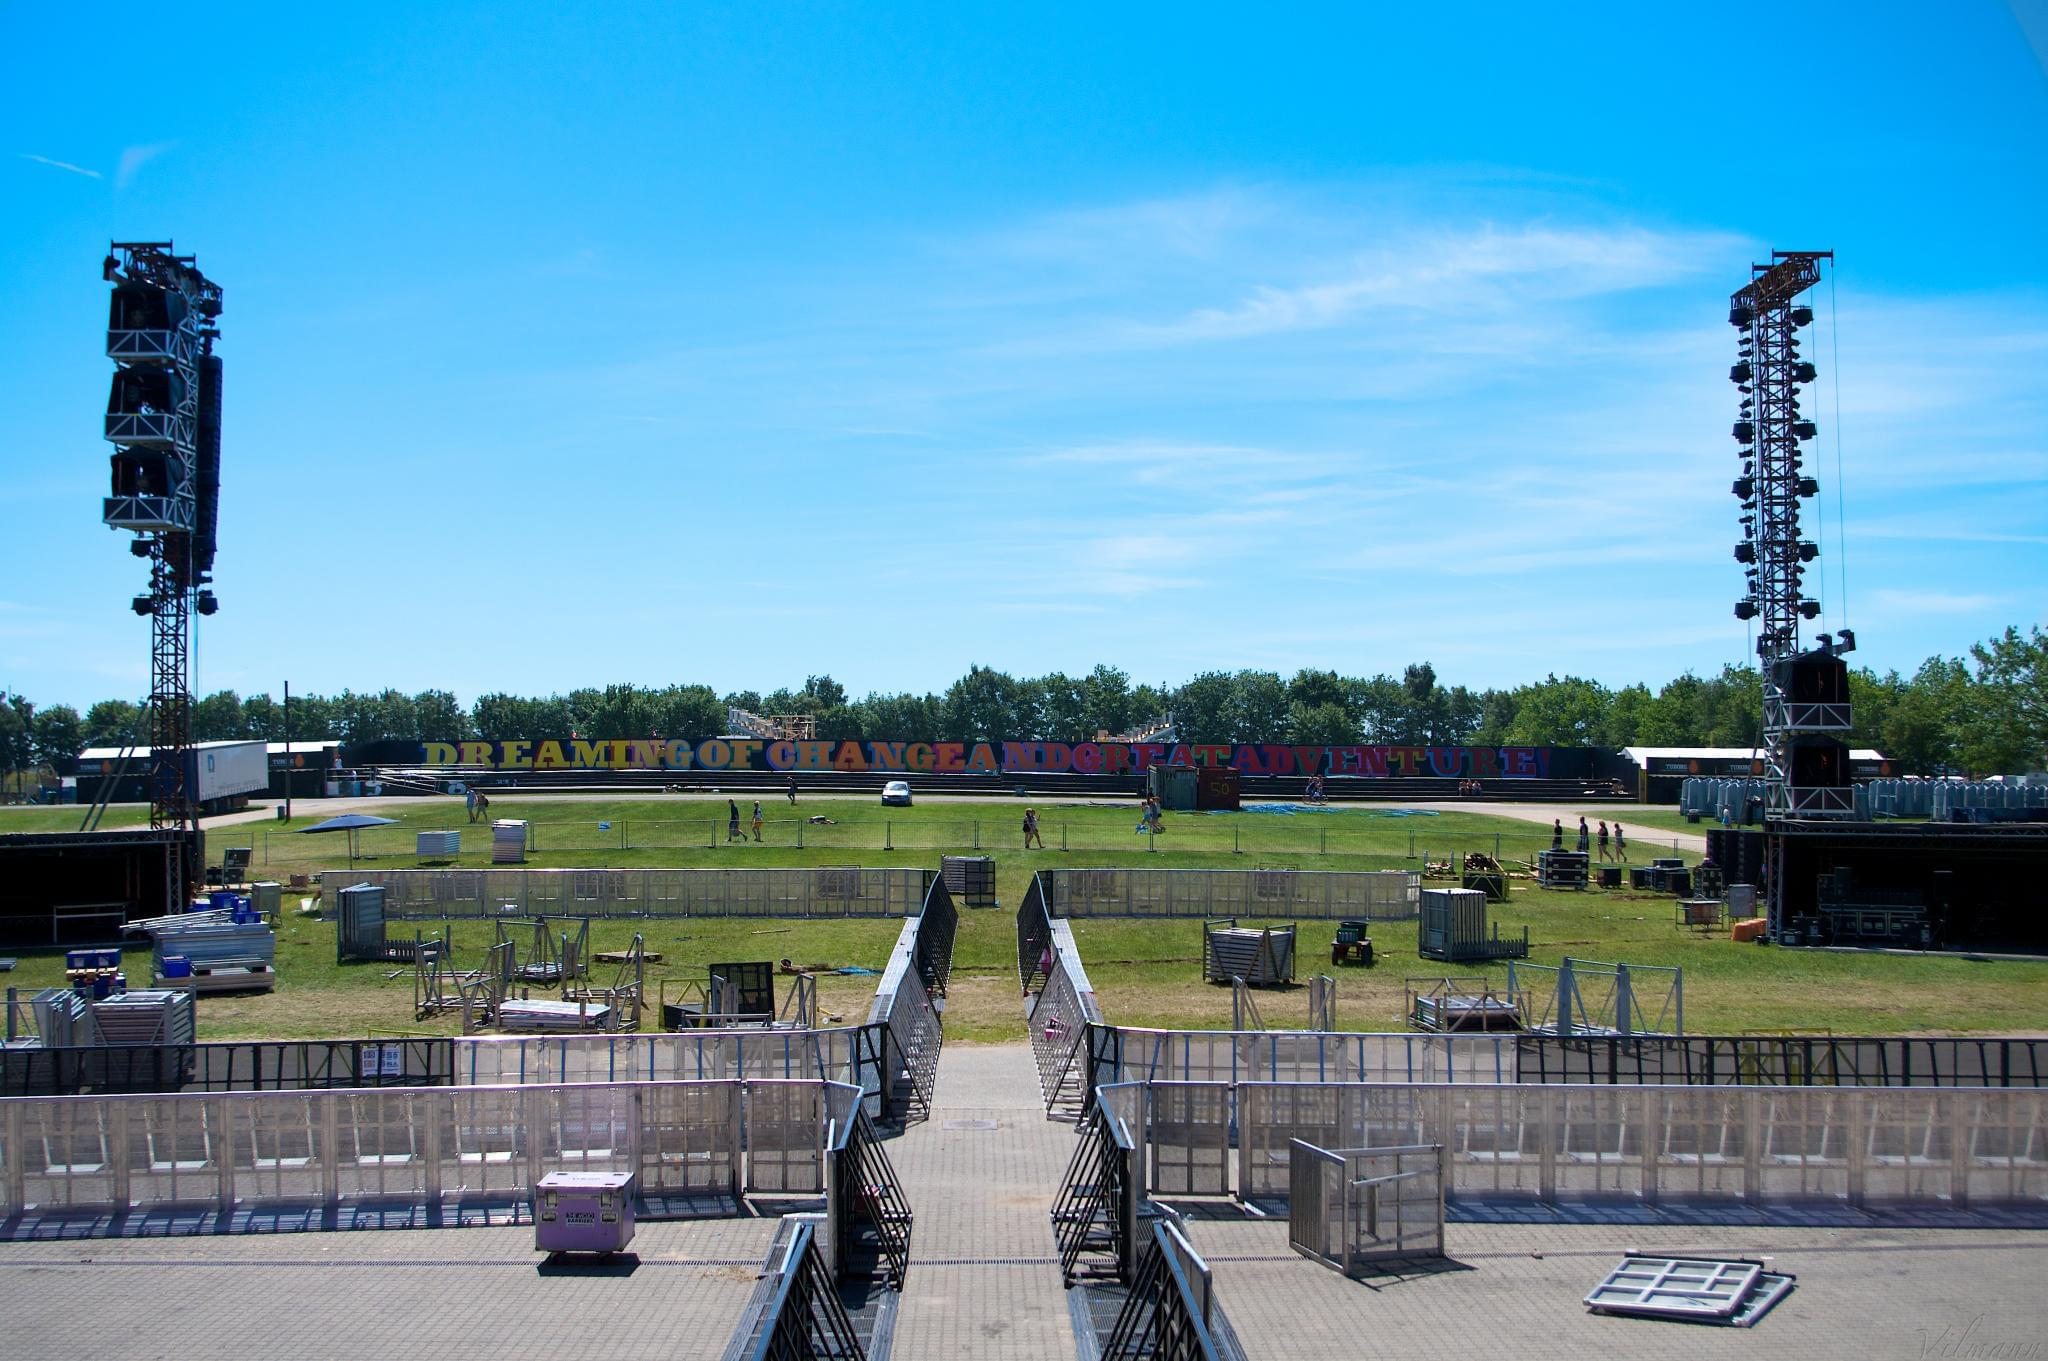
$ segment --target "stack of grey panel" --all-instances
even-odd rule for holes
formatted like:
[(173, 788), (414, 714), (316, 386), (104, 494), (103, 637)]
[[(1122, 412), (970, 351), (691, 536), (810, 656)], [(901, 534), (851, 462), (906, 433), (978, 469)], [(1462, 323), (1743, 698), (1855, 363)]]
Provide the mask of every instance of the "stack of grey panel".
[[(177, 918), (158, 919), (150, 931), (154, 945), (154, 970), (157, 983), (171, 982), (200, 991), (267, 990), (274, 988), (275, 932), (263, 922), (236, 923), (219, 913), (187, 914), (195, 920), (187, 922)], [(189, 972), (166, 965), (166, 960), (183, 959)]]
[(1204, 923), (1204, 955), (1205, 979), (1223, 983), (1238, 977), (1253, 985), (1268, 985), (1292, 982), (1294, 964), (1295, 928), (1292, 924), (1262, 929)]
[(502, 820), (492, 823), (493, 842), (492, 849), (492, 862), (500, 864), (523, 864), (528, 824), (522, 820)]
[(943, 856), (941, 868), (943, 881), (955, 900), (971, 907), (992, 907), (996, 905), (995, 860), (991, 857)]
[(602, 1031), (609, 1028), (610, 1006), (605, 1004), (540, 999), (504, 1001), (499, 1007), (498, 1022), (500, 1028), (509, 1032), (572, 1033), (588, 1030)]
[(459, 855), (461, 851), (461, 832), (457, 830), (419, 832), (416, 836), (416, 855), (423, 857), (442, 857)]
[(196, 1029), (194, 993), (181, 989), (140, 989), (91, 1003), (91, 1010), (100, 1043), (115, 1045), (188, 1045), (194, 1042)]

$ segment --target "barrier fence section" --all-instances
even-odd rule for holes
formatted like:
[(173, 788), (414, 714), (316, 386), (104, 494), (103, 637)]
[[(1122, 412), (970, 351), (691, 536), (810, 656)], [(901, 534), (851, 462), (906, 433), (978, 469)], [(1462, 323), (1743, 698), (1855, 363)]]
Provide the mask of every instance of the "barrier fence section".
[(1108, 868), (1039, 870), (1033, 878), (1043, 881), (1047, 913), (1056, 919), (1098, 916), (1223, 917), (1310, 919), (1366, 918), (1382, 921), (1415, 920), (1420, 914), (1421, 874), (1405, 870), (1358, 872), (1287, 870), (1229, 870)]
[(1289, 1244), (1297, 1251), (1347, 1274), (1386, 1261), (1442, 1256), (1444, 1248), (1443, 1149), (1434, 1145), (1328, 1151), (1296, 1139), (1289, 1146)]
[(1595, 1083), (1700, 1085), (2040, 1087), (2048, 1084), (2048, 1039), (1791, 1036), (1639, 1036), (1576, 1037), (1524, 1035), (1516, 1039), (1515, 1080), (1527, 1083)]
[(1040, 959), (1046, 975), (1039, 992), (1026, 998), (1026, 1025), (1048, 1115), (1077, 1119), (1092, 1101), (1092, 1087), (1089, 1080), (1087, 1038), (1091, 1028), (1103, 1022), (1099, 1006), (1066, 922), (1052, 920)]
[(1234, 1353), (1225, 1349), (1212, 1327), (1215, 1313), (1210, 1269), (1175, 1223), (1159, 1219), (1146, 1236), (1136, 1279), (1100, 1353), (1101, 1361), (1215, 1361)]
[(1801, 1203), (2040, 1206), (2048, 1197), (2048, 1090), (2009, 1088), (1366, 1084), (1207, 1082), (1144, 1084), (1143, 1113), (1149, 1193), (1235, 1195), (1246, 1200), (1282, 1200), (1289, 1195), (1289, 1147), (1296, 1139), (1328, 1150), (1442, 1143), (1446, 1150), (1445, 1193), (1450, 1199), (1611, 1199), (1708, 1205)]
[(511, 1036), (202, 1043), (182, 1046), (101, 1046), (0, 1049), (0, 1096), (206, 1092), (391, 1087), (535, 1085), (761, 1078), (828, 1080), (857, 1086), (871, 1102), (879, 1098), (889, 1040), (886, 1028), (877, 1024), (805, 1031), (759, 1029), (559, 1036)]
[(1093, 1025), (1088, 1032), (1089, 1086), (1136, 1080), (1448, 1083), (1609, 1083), (1634, 1085), (2048, 1087), (2048, 1038), (1961, 1038), (1452, 1034), (1289, 1031), (1176, 1031)]
[(928, 886), (923, 912), (905, 922), (879, 984), (868, 1018), (869, 1027), (885, 1027), (894, 1051), (884, 1069), (882, 1103), (885, 1111), (894, 1104), (896, 1078), (900, 1074), (908, 1079), (908, 1111), (911, 1118), (924, 1119), (929, 1113), (943, 1040), (942, 1017), (933, 992), (943, 995), (950, 972), (951, 954), (957, 920), (950, 893), (936, 877)]
[(1444, 1034), (1289, 1031), (1195, 1031), (1161, 1030), (1095, 1025), (1088, 1031), (1089, 1086), (1128, 1081), (1267, 1081), (1449, 1083), (1500, 1083), (1517, 1081), (1517, 1036), (1509, 1034), (1448, 1035)]
[(846, 867), (679, 869), (405, 869), (361, 868), (328, 872), (324, 886), (330, 890), (362, 884), (385, 888), (385, 919), (478, 919), (504, 916), (565, 915), (600, 917), (764, 917), (785, 918), (908, 917), (920, 912), (935, 870)]
[(802, 1358), (830, 1358), (857, 1361), (867, 1354), (834, 1285), (828, 1266), (832, 1254), (828, 1245), (817, 1240), (824, 1225), (813, 1215), (786, 1216), (787, 1234), (778, 1238), (779, 1253), (769, 1263), (763, 1283), (768, 1292), (757, 1317), (743, 1320), (743, 1331), (730, 1340), (722, 1361), (797, 1361)]
[(731, 1081), (13, 1098), (0, 1103), (0, 1220), (27, 1210), (119, 1214), (174, 1208), (251, 1212), (394, 1202), (425, 1206), (430, 1216), (477, 1197), (522, 1201), (545, 1170), (636, 1173), (643, 1198), (824, 1192), (827, 1136), (833, 1120), (850, 1121), (860, 1100), (857, 1088), (817, 1081)]

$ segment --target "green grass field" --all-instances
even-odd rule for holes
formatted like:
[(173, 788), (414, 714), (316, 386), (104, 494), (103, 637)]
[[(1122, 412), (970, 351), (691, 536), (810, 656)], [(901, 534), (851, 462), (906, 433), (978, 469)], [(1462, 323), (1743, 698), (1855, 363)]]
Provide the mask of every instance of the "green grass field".
[[(956, 802), (888, 810), (862, 800), (804, 799), (795, 812), (830, 824), (798, 823), (784, 802), (769, 806), (763, 844), (727, 844), (722, 801), (676, 800), (497, 800), (491, 812), (535, 824), (534, 866), (936, 865), (939, 852), (979, 850), (996, 858), (1001, 909), (962, 911), (947, 1018), (949, 1037), (981, 1041), (1017, 1040), (1023, 1029), (1014, 965), (1014, 909), (1036, 868), (1131, 865), (1188, 868), (1407, 869), (1473, 849), (1521, 860), (1549, 842), (1537, 825), (1464, 812), (1413, 818), (1357, 806), (1290, 818), (1262, 814), (1170, 815), (1154, 850), (1135, 832), (1131, 806), (1039, 804), (1047, 850), (1021, 851), (1020, 806)], [(1790, 951), (1702, 937), (1674, 928), (1672, 900), (1638, 893), (1550, 892), (1516, 880), (1510, 902), (1493, 911), (1504, 931), (1530, 927), (1533, 962), (1554, 964), (1563, 956), (1684, 967), (1686, 1028), (1695, 1032), (1785, 1031), (2038, 1033), (2048, 1028), (2048, 960), (2017, 962)], [(452, 1032), (453, 1018), (414, 1022), (410, 977), (387, 978), (390, 966), (335, 965), (332, 923), (296, 914), (300, 894), (287, 891), (276, 994), (201, 999), (203, 1038), (355, 1036), (375, 1031)], [(1201, 982), (1199, 921), (1078, 920), (1074, 933), (1109, 1019), (1131, 1025), (1228, 1025), (1230, 990)], [(649, 977), (700, 982), (712, 961), (790, 958), (801, 965), (880, 967), (901, 925), (890, 920), (800, 922), (688, 920), (593, 924), (593, 949), (622, 948), (637, 928), (665, 958)], [(1339, 972), (1339, 1022), (1347, 1030), (1399, 1029), (1406, 978), (1446, 972), (1416, 956), (1413, 923), (1385, 923), (1372, 930), (1380, 963)], [(295, 833), (328, 814), (317, 806), (309, 817), (217, 829), (208, 839), (212, 857), (237, 841), (256, 850), (256, 878), (347, 870), (344, 837)], [(361, 865), (414, 866), (413, 832), (463, 824), (460, 802), (399, 800), (383, 808), (400, 825), (364, 834)], [(821, 1004), (850, 1021), (863, 1018), (875, 979), (831, 974), (820, 979)], [(1258, 1001), (1268, 1024), (1294, 1028), (1306, 1022), (1305, 988), (1262, 992)], [(1334, 922), (1301, 923), (1298, 976), (1326, 970)], [(4, 983), (27, 989), (62, 982), (61, 955), (27, 955)], [(455, 924), (458, 959), (478, 960), (492, 939), (489, 923)], [(487, 829), (476, 827), (458, 864), (487, 864)], [(1661, 851), (1645, 824), (1630, 846), (1637, 862)], [(130, 978), (147, 974), (147, 951), (130, 951)], [(1454, 972), (1504, 978), (1505, 967), (1458, 966)]]
[[(9, 805), (0, 807), (0, 835), (78, 831), (88, 809), (76, 805), (37, 806)], [(101, 818), (100, 827), (106, 829), (145, 826), (148, 822), (148, 806), (139, 804), (119, 804), (109, 806)]]

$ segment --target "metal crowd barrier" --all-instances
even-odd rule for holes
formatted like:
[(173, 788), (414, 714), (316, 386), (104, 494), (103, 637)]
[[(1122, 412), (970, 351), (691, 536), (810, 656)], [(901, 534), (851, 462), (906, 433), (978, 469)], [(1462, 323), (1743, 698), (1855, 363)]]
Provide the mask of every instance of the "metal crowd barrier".
[(1289, 1148), (1293, 1140), (1336, 1149), (1441, 1143), (1447, 1150), (1445, 1193), (1449, 1199), (1626, 1200), (1704, 1205), (1749, 1205), (1827, 1201), (1935, 1206), (2039, 1205), (2048, 1198), (2048, 1090), (1904, 1087), (1728, 1087), (1154, 1082), (1105, 1086), (1100, 1099), (1140, 1103), (1122, 1108), (1133, 1129), (1144, 1130), (1148, 1192), (1279, 1200), (1289, 1196)]
[(545, 1170), (637, 1173), (640, 1195), (651, 1198), (715, 1195), (821, 1193), (825, 1188), (826, 1139), (833, 1121), (851, 1120), (860, 1094), (848, 1085), (816, 1081), (731, 1080), (703, 1082), (423, 1088), (14, 1098), (0, 1103), (0, 1219), (29, 1210), (119, 1215), (168, 1208), (211, 1208), (221, 1213), (400, 1202), (438, 1211), (472, 1198), (523, 1199)]
[(1134, 1080), (1792, 1086), (1956, 1087), (2048, 1087), (2048, 1039), (1783, 1036), (1587, 1036), (1336, 1032), (1156, 1030), (1096, 1024), (1088, 1027), (1088, 1087)]
[(1136, 1278), (1100, 1354), (1101, 1361), (1218, 1361), (1227, 1355), (1214, 1326), (1216, 1312), (1210, 1270), (1177, 1224), (1156, 1220), (1147, 1234)]
[(1046, 910), (1052, 917), (1140, 916), (1207, 918), (1226, 916), (1299, 919), (1367, 918), (1383, 921), (1414, 920), (1420, 915), (1421, 875), (1405, 870), (1358, 872), (1287, 870), (1236, 870), (1097, 868), (1040, 870), (1033, 877), (1042, 882)]
[(1102, 1023), (1101, 1011), (1066, 922), (1050, 921), (1041, 959), (1047, 964), (1046, 980), (1035, 996), (1027, 998), (1027, 1029), (1048, 1114), (1077, 1118), (1091, 1102), (1087, 1040), (1092, 1028)]
[(830, 1250), (818, 1241), (819, 1221), (813, 1215), (787, 1216), (757, 1291), (763, 1292), (742, 1320), (741, 1329), (730, 1341), (724, 1354), (725, 1361), (796, 1361), (801, 1358), (865, 1359), (866, 1351), (836, 1289), (828, 1266)]
[(754, 1029), (559, 1036), (508, 1036), (203, 1043), (183, 1046), (103, 1046), (0, 1049), (0, 1096), (308, 1090), (326, 1088), (529, 1085), (766, 1078), (830, 1080), (858, 1087), (870, 1101), (879, 1100), (889, 1059), (889, 1032), (883, 1024), (802, 1031)]
[(1349, 1276), (1373, 1264), (1405, 1259), (1439, 1257), (1444, 1254), (1443, 1148), (1433, 1145), (1327, 1151), (1296, 1138), (1289, 1148), (1289, 1246)]
[(385, 919), (477, 919), (511, 915), (572, 915), (596, 917), (769, 917), (780, 918), (907, 917), (920, 913), (937, 870), (817, 867), (730, 869), (433, 869), (363, 868), (327, 872), (326, 889), (366, 884), (386, 889)]

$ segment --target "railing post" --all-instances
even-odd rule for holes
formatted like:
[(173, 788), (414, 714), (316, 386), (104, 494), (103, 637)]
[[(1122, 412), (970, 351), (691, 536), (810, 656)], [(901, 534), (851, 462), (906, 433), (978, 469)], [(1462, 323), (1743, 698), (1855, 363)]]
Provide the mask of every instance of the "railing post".
[(213, 1120), (218, 1133), (217, 1147), (213, 1154), (216, 1165), (217, 1211), (222, 1216), (230, 1215), (236, 1202), (235, 1183), (234, 1126), (233, 1120), (235, 1101), (230, 1097), (210, 1097), (206, 1103), (212, 1109), (207, 1113)]

